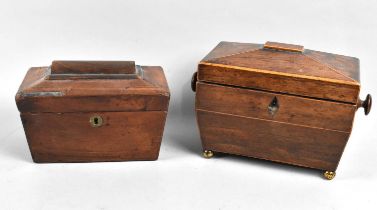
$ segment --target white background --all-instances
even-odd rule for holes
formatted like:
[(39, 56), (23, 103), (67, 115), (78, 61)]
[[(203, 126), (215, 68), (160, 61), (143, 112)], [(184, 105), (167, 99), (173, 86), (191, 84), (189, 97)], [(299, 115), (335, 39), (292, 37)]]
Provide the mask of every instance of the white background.
[[(377, 98), (377, 34), (376, 1), (255, 1), (180, 1), (176, 0), (166, 1), (97, 1), (92, 0), (84, 1), (22, 1), (0, 1), (0, 209), (252, 209), (377, 209), (377, 144), (376, 127), (377, 106), (366, 118), (360, 109), (356, 114), (353, 131), (337, 171), (337, 177), (332, 181), (323, 180), (319, 171), (231, 156), (222, 156), (208, 160), (201, 157), (201, 147), (193, 111), (194, 97), (189, 86), (192, 73), (196, 71), (197, 63), (220, 41), (263, 43), (268, 40), (303, 45), (307, 48), (358, 57), (361, 62), (361, 99), (369, 92)], [(90, 163), (80, 164), (36, 164), (32, 162), (19, 116), (14, 100), (14, 96), (29, 66), (47, 66), (55, 59), (134, 60), (141, 65), (160, 65), (164, 68), (171, 90), (171, 103), (159, 160), (150, 162)]]

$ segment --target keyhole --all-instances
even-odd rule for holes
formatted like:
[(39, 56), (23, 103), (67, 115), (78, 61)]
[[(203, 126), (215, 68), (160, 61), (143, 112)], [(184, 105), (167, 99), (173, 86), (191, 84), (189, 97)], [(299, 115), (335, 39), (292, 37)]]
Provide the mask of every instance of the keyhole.
[(99, 127), (101, 126), (103, 121), (101, 117), (99, 116), (92, 116), (89, 121), (92, 127)]
[(96, 116), (94, 119), (94, 124), (97, 125), (98, 123), (98, 118)]
[(275, 96), (271, 102), (270, 103), (268, 107), (268, 111), (271, 116), (274, 116), (278, 110), (279, 109), (279, 105), (277, 97)]

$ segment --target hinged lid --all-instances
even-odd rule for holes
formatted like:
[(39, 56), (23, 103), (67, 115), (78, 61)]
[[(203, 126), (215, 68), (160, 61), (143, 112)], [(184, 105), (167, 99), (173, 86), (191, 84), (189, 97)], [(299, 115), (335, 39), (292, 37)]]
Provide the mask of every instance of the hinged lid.
[(16, 98), (17, 106), (21, 112), (73, 112), (128, 111), (156, 111), (167, 110), (170, 93), (162, 68), (155, 66), (138, 66), (132, 61), (53, 61), (51, 66), (47, 67), (35, 67), (30, 69), (27, 74), (17, 93)]
[(258, 44), (227, 42), (220, 42), (200, 63), (198, 69), (198, 80), (206, 82), (264, 90), (302, 96), (343, 102), (356, 104), (357, 102), (360, 86), (359, 81), (359, 60), (356, 58), (305, 49), (299, 45), (286, 44), (275, 42), (266, 42), (264, 45)]

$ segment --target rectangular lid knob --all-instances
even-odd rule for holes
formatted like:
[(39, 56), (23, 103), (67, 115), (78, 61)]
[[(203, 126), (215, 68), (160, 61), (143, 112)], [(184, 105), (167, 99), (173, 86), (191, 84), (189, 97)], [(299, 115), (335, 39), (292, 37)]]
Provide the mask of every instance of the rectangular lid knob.
[(278, 50), (285, 51), (298, 52), (302, 53), (304, 51), (304, 47), (300, 45), (286, 44), (285, 43), (273, 42), (272, 42), (269, 41), (264, 44), (264, 48)]
[(81, 79), (104, 78), (115, 78), (128, 77), (136, 74), (136, 67), (134, 61), (69, 61), (57, 60), (52, 62), (51, 68), (51, 73), (48, 79)]

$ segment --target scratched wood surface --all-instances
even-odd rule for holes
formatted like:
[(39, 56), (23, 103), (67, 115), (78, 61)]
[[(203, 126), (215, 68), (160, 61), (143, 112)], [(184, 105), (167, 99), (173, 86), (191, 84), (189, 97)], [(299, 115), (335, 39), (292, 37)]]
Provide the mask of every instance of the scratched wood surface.
[(18, 108), (21, 112), (68, 112), (91, 111), (99, 110), (104, 111), (150, 111), (167, 110), (170, 93), (162, 68), (157, 66), (142, 66), (143, 71), (143, 75), (136, 78), (126, 79), (93, 79), (71, 80), (53, 80), (45, 79), (49, 76), (48, 71), (48, 67), (39, 67), (31, 68), (27, 73), (16, 95), (16, 99)]
[(136, 72), (135, 63), (134, 61), (77, 61), (73, 60), (69, 61), (63, 61), (57, 60), (52, 62), (51, 67), (51, 74), (133, 74)]
[(343, 132), (313, 128), (252, 118), (201, 110), (197, 110), (197, 117), (203, 148), (208, 150), (257, 158), (323, 170), (335, 171), (337, 167), (350, 134), (349, 132)]
[(196, 93), (196, 113), (203, 149), (212, 151), (246, 156), (323, 170), (335, 171), (337, 167), (351, 132), (355, 113), (359, 107), (363, 107), (369, 113), (371, 102), (370, 97), (364, 102), (359, 99), (360, 84), (359, 79), (359, 62), (358, 58), (310, 50), (298, 45), (285, 44), (273, 42), (268, 42), (264, 45), (258, 44), (227, 42), (221, 42), (198, 65), (197, 78), (193, 78), (193, 89)]
[[(147, 112), (96, 112), (74, 113), (22, 113), (21, 117), (32, 156), (34, 161), (39, 163), (48, 162), (82, 162), (105, 161), (149, 160), (156, 160), (159, 155), (159, 150), (162, 138), (166, 115), (167, 111), (151, 111)], [(99, 127), (92, 127), (89, 122), (90, 116), (102, 116), (103, 121), (103, 125)]]
[[(359, 78), (359, 60), (356, 58), (309, 50), (306, 49), (301, 52), (295, 52), (265, 48), (261, 45), (252, 44), (251, 46), (240, 43), (234, 43), (222, 42), (198, 64), (198, 79), (201, 81), (245, 87), (250, 87), (277, 92), (288, 93), (316, 98), (333, 100), (338, 101), (356, 104), (357, 102), (360, 89)], [(224, 53), (230, 48), (233, 49), (229, 54)], [(287, 47), (283, 44), (281, 48)], [(243, 47), (234, 47), (239, 45)]]
[[(170, 93), (162, 68), (157, 66), (146, 66), (136, 67), (134, 62), (60, 61), (49, 67), (36, 67), (29, 70), (16, 95), (16, 103), (20, 112), (26, 136), (34, 162), (80, 162), (103, 161), (150, 160), (157, 160), (168, 108)], [(93, 126), (90, 119), (98, 116), (103, 120), (101, 126)], [(49, 77), (53, 74), (62, 75), (53, 79)], [(123, 77), (128, 74), (133, 77)], [(109, 78), (110, 73), (113, 77)]]
[[(196, 105), (196, 109), (209, 110), (216, 112), (225, 113), (242, 116), (268, 120), (272, 121), (281, 122), (297, 125), (350, 132), (351, 130), (355, 112), (357, 108), (356, 105), (301, 97), (284, 94), (267, 92), (263, 91), (224, 86), (199, 82), (197, 86)], [(276, 96), (279, 107), (275, 115), (271, 115), (268, 111), (268, 106)]]

